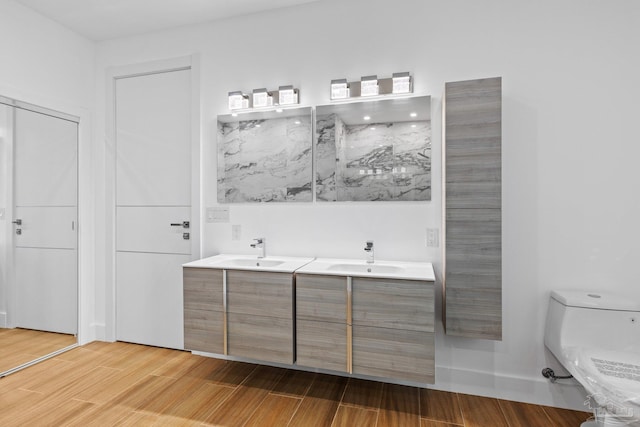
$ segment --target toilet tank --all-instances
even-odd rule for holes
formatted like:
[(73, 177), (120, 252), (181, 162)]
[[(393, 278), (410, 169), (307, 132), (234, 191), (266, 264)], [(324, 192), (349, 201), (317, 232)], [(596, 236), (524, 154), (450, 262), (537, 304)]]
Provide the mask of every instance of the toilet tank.
[(585, 347), (609, 350), (632, 351), (640, 351), (640, 303), (635, 299), (623, 295), (604, 292), (566, 291), (552, 291), (550, 298), (545, 327), (545, 345), (560, 361), (564, 359), (562, 349), (569, 347)]

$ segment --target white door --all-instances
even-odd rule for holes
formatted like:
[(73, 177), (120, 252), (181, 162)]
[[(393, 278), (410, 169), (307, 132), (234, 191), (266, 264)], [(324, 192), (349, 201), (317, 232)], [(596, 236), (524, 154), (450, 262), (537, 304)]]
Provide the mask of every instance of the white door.
[(53, 332), (77, 334), (77, 156), (78, 126), (75, 122), (36, 112), (16, 108), (14, 114), (14, 234), (14, 277), (15, 309), (12, 314), (14, 326)]
[(172, 348), (183, 348), (183, 323), (182, 264), (188, 262), (197, 251), (194, 245), (192, 220), (198, 217), (192, 213), (191, 76), (190, 69), (120, 78), (115, 81), (116, 153), (116, 340)]

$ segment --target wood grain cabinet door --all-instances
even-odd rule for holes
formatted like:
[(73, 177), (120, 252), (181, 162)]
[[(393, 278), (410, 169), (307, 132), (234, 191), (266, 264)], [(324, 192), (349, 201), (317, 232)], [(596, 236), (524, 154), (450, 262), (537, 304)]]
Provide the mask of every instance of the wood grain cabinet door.
[(264, 316), (238, 313), (228, 313), (228, 355), (243, 357), (276, 363), (293, 364), (293, 317), (285, 318)]
[(293, 319), (293, 278), (291, 274), (285, 273), (258, 272), (234, 270), (227, 270), (227, 290), (228, 312), (272, 317)]
[(297, 274), (296, 279), (296, 346), (297, 350), (296, 361), (297, 365), (344, 372), (348, 372), (349, 368), (347, 364), (347, 277)]
[(430, 383), (434, 381), (435, 362), (434, 339), (434, 287), (432, 282), (401, 280), (361, 278), (353, 278), (353, 311), (352, 372), (357, 374)]
[(502, 78), (490, 78), (446, 83), (444, 102), (444, 159), (445, 179), (443, 192), (446, 207), (445, 224), (445, 268), (443, 280), (445, 292), (444, 326), (447, 335), (498, 340), (502, 339), (502, 169)]
[(433, 332), (434, 328), (434, 288), (431, 282), (403, 280), (360, 278), (353, 278), (353, 325)]
[(234, 356), (244, 357), (271, 362), (292, 364), (294, 356), (293, 339), (294, 334), (293, 279), (292, 275), (288, 273), (257, 272), (234, 270), (227, 270), (228, 354)]
[(184, 349), (216, 353), (223, 353), (224, 349), (223, 298), (223, 287), (222, 270), (199, 268), (183, 268), (184, 321)]
[(433, 383), (435, 378), (434, 349), (434, 333), (430, 332), (361, 326), (353, 325), (353, 373), (358, 374), (428, 383)]
[(347, 278), (339, 276), (328, 276), (296, 274), (296, 309), (297, 319), (302, 319), (346, 324), (347, 312)]

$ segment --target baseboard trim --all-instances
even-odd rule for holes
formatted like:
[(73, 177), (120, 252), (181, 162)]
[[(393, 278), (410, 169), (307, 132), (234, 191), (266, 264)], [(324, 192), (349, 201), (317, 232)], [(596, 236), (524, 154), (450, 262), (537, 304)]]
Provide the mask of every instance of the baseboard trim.
[[(106, 325), (103, 323), (91, 323), (90, 325), (91, 335), (92, 339), (88, 342), (95, 341), (108, 341), (106, 338)], [(81, 345), (87, 344), (85, 343), (81, 343)]]
[(528, 378), (496, 374), (491, 372), (485, 372), (436, 366), (436, 383), (428, 388), (446, 391), (490, 397), (501, 399), (582, 411), (589, 411), (588, 407), (584, 405), (587, 393), (581, 385), (575, 380), (562, 380), (552, 383), (542, 377), (538, 378)]
[(7, 326), (7, 316), (6, 312), (0, 312), (0, 328), (6, 328)]

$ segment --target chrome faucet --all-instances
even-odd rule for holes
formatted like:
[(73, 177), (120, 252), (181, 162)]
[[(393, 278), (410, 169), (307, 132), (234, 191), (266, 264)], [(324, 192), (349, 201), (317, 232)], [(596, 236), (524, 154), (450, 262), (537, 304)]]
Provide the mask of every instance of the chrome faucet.
[(257, 248), (261, 250), (259, 255), (258, 256), (259, 260), (261, 258), (265, 258), (266, 254), (265, 241), (266, 239), (263, 237), (259, 238), (252, 239), (256, 242), (249, 245), (253, 248)]
[(366, 253), (366, 261), (369, 265), (374, 263), (374, 242), (372, 241), (367, 241), (364, 250)]

